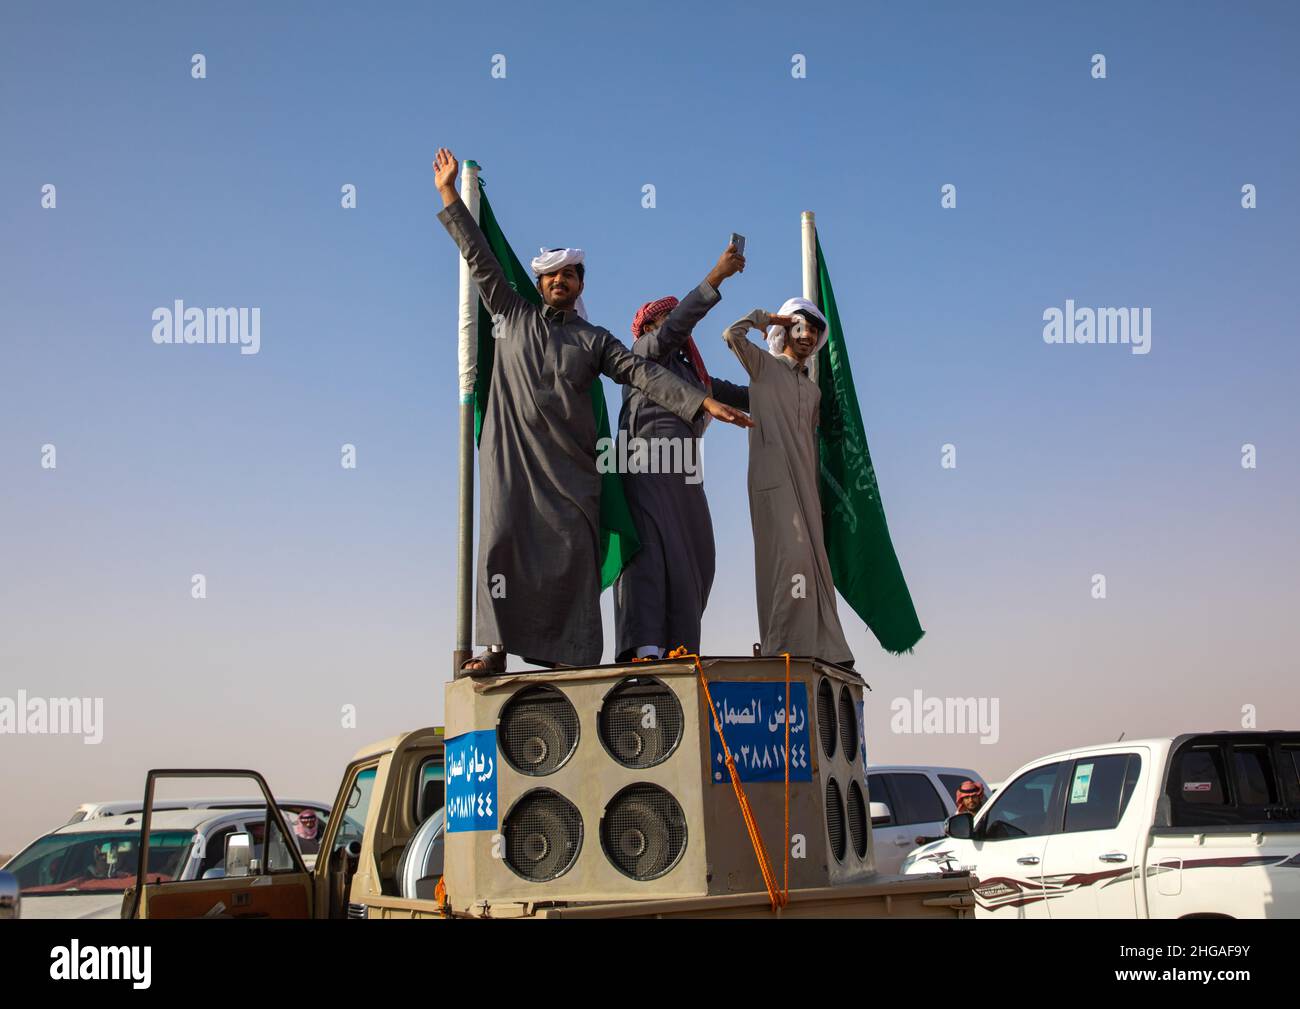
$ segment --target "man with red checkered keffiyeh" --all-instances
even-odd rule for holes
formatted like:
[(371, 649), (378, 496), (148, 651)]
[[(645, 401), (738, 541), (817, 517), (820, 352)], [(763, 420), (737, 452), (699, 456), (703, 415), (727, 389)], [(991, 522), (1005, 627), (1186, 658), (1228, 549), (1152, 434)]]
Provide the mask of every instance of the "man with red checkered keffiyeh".
[[(657, 657), (683, 644), (690, 652), (699, 652), (701, 619), (715, 574), (715, 550), (712, 525), (699, 467), (699, 441), (707, 425), (707, 418), (689, 423), (654, 403), (639, 391), (624, 386), (618, 438), (626, 444), (626, 465), (620, 467), (629, 506), (642, 544), (615, 584), (616, 657), (619, 662), (635, 657)], [(710, 376), (691, 333), (695, 326), (720, 299), (721, 281), (744, 269), (745, 259), (730, 245), (704, 281), (680, 301), (672, 296), (645, 303), (632, 319), (633, 353), (652, 360), (724, 404), (742, 410), (748, 410), (748, 387)]]

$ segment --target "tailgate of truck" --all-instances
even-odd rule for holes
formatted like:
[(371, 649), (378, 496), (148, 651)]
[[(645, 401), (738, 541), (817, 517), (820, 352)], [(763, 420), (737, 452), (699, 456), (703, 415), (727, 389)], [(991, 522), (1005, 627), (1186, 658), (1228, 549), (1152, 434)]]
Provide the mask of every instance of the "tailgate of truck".
[(975, 902), (972, 892), (976, 881), (968, 872), (930, 875), (880, 876), (868, 883), (790, 891), (789, 904), (773, 913), (766, 891), (673, 899), (545, 907), (536, 908), (535, 916), (547, 918), (748, 918), (752, 917), (833, 918), (910, 917), (923, 918), (948, 918), (971, 917)]

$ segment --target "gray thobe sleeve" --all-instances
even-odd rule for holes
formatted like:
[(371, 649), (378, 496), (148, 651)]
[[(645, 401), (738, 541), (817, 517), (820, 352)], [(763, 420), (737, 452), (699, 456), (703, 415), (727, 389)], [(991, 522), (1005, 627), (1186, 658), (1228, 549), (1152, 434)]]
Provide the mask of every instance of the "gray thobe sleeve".
[(509, 315), (532, 305), (515, 291), (507, 279), (481, 230), (462, 200), (458, 198), (437, 214), (438, 218), (456, 243), (467, 262), (484, 304), (493, 315)]
[(737, 356), (752, 380), (757, 378), (767, 364), (771, 354), (748, 339), (747, 334), (750, 327), (765, 330), (769, 321), (769, 313), (762, 309), (756, 309), (723, 331), (723, 338)]
[(720, 299), (720, 293), (705, 280), (694, 289), (671, 310), (665, 321), (657, 331), (638, 338), (633, 345), (633, 352), (660, 362), (683, 347), (696, 325)]
[(633, 353), (607, 330), (597, 329), (600, 340), (598, 347), (600, 371), (618, 383), (633, 386), (654, 402), (675, 414), (689, 424), (693, 422), (706, 396), (704, 390), (682, 381), (665, 368)]
[(713, 377), (712, 382), (712, 396), (725, 405), (748, 412), (750, 408), (749, 388), (745, 385), (741, 385)]

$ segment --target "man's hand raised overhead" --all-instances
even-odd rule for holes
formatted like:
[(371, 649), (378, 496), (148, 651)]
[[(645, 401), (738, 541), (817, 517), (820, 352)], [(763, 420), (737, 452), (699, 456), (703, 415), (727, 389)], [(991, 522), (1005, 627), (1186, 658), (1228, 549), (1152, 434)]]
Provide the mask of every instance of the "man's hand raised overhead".
[(456, 182), (459, 164), (453, 153), (448, 148), (439, 148), (433, 162), (436, 186), (442, 198), (444, 206), (449, 206), (457, 200)]

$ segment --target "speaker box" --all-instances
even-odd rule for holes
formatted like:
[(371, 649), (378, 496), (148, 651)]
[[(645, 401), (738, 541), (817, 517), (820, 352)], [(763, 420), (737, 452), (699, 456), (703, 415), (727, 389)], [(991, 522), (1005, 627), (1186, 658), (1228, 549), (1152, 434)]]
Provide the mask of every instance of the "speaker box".
[[(586, 902), (757, 892), (765, 888), (693, 660), (665, 661), (456, 679), (446, 687), (447, 821), (445, 875), (449, 901), (456, 911), (491, 914), (491, 906), (511, 903)], [(779, 883), (785, 858), (784, 759), (787, 709), (791, 741), (789, 818), (791, 839), (791, 889), (863, 882), (873, 873), (862, 733), (863, 680), (852, 671), (813, 659), (791, 659), (791, 705), (786, 698), (784, 658), (702, 658), (704, 676)]]

